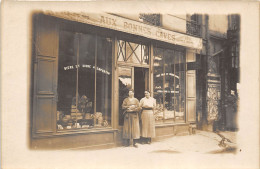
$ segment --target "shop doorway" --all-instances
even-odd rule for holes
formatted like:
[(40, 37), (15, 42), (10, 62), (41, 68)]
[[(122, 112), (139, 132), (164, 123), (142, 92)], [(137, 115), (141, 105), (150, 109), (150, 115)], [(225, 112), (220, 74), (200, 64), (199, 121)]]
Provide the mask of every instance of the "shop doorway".
[(148, 75), (148, 69), (146, 68), (138, 67), (134, 67), (134, 85), (135, 97), (140, 101), (144, 96), (144, 91), (147, 90), (148, 90), (148, 84), (149, 80)]
[(123, 115), (122, 104), (124, 99), (128, 97), (128, 93), (129, 89), (134, 89), (135, 93), (135, 97), (140, 101), (144, 96), (144, 91), (149, 89), (149, 70), (148, 68), (138, 67), (132, 67), (128, 66), (124, 67), (125, 66), (121, 66), (117, 69), (119, 69), (119, 77), (118, 75), (119, 83), (119, 125), (123, 126)]

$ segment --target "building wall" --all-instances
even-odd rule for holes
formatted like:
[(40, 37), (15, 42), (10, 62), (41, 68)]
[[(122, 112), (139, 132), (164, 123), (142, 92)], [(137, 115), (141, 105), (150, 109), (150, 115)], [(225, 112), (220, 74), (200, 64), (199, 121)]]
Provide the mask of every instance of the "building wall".
[[(4, 93), (3, 96), (7, 101), (13, 99), (14, 103), (19, 103), (19, 106), (15, 106), (6, 110), (4, 106), (3, 111), (8, 113), (4, 113), (3, 118), (3, 125), (8, 128), (12, 128), (14, 126), (19, 126), (19, 130), (8, 130), (7, 134), (5, 130), (3, 133), (5, 135), (12, 136), (7, 138), (7, 140), (11, 140), (15, 137), (21, 133), (26, 133), (26, 137), (23, 136), (24, 139), (20, 140), (19, 144), (24, 145), (29, 145), (30, 141), (31, 132), (32, 110), (32, 86), (31, 82), (33, 81), (33, 64), (35, 60), (32, 59), (33, 55), (32, 53), (34, 41), (33, 40), (33, 21), (32, 14), (33, 10), (49, 10), (49, 5), (38, 5), (40, 4), (29, 5), (25, 3), (24, 8), (18, 7), (22, 9), (20, 15), (18, 15), (12, 10), (8, 11), (4, 11), (4, 15), (12, 15), (13, 20), (7, 20), (3, 29), (13, 33), (8, 34), (8, 39), (5, 43), (5, 52), (2, 54), (7, 54), (8, 51), (8, 56), (18, 56), (9, 58), (15, 58), (10, 61), (3, 60), (3, 68), (7, 69), (8, 68), (15, 67), (15, 69), (8, 69), (10, 74), (15, 74), (15, 76), (9, 76), (6, 81), (9, 85), (9, 87), (18, 88), (18, 85), (23, 88), (23, 90), (15, 91), (12, 93)], [(182, 31), (185, 32), (185, 22), (178, 18), (169, 17), (173, 19), (172, 22), (178, 25), (177, 22), (182, 22)], [(78, 4), (76, 12), (82, 11), (91, 10), (91, 5), (89, 8), (85, 6), (83, 7)], [(14, 50), (6, 45), (12, 44), (17, 47)], [(12, 148), (8, 149), (4, 149), (5, 153), (6, 151), (12, 152)], [(71, 11), (69, 7), (62, 10), (66, 10)], [(168, 29), (173, 29), (170, 24)], [(130, 16), (134, 19), (137, 16)], [(17, 37), (19, 37), (19, 41), (16, 41)], [(18, 22), (13, 22), (14, 19)], [(17, 81), (20, 83), (13, 83)], [(176, 19), (176, 23), (175, 23), (174, 18)], [(2, 88), (5, 89), (6, 85)], [(55, 10), (55, 8), (51, 10)]]
[(121, 13), (117, 15), (119, 15), (119, 16), (133, 20), (137, 21), (141, 21), (139, 17), (139, 14), (137, 13)]
[(163, 27), (170, 30), (179, 32), (186, 33), (186, 15), (168, 15), (166, 14), (162, 16), (162, 27)]
[[(159, 26), (169, 30), (184, 33), (186, 33), (186, 15), (174, 15), (164, 14), (160, 16), (161, 22), (161, 26)], [(142, 19), (139, 18), (139, 14), (138, 13), (134, 14), (130, 13), (125, 13), (121, 14), (120, 12), (119, 16), (127, 18), (133, 20), (142, 22)]]
[(228, 19), (226, 15), (209, 15), (209, 30), (212, 31), (213, 31), (220, 35), (221, 34), (226, 34), (228, 27)]

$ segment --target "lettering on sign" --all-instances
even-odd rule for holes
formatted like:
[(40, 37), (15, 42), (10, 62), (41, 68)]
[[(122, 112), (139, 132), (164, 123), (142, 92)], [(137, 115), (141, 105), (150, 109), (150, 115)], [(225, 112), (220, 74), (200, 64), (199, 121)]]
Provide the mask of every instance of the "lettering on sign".
[(176, 32), (159, 27), (149, 25), (117, 16), (110, 14), (103, 13), (101, 14), (89, 14), (81, 13), (59, 12), (55, 13), (53, 12), (45, 12), (48, 14), (65, 19), (67, 19), (88, 24), (109, 28), (115, 30), (124, 32), (137, 35), (143, 36), (147, 38), (158, 40), (166, 42), (191, 48), (202, 49), (202, 39), (188, 35)]
[(112, 26), (117, 26), (116, 23), (116, 19), (111, 18), (103, 16), (101, 16), (100, 22), (107, 25)]
[(162, 38), (166, 40), (173, 41), (175, 41), (175, 35), (174, 35), (160, 31), (156, 31), (156, 35), (158, 38)]
[(136, 32), (142, 34), (151, 35), (151, 30), (150, 28), (139, 25), (126, 22), (124, 22), (124, 29), (127, 30), (131, 31), (132, 32)]
[(89, 68), (92, 69), (90, 68), (95, 69), (96, 68), (96, 70), (105, 74), (109, 75), (112, 74), (108, 71), (99, 67), (95, 67), (93, 64), (93, 66), (91, 65), (81, 64), (83, 65), (75, 65), (65, 66), (64, 69), (65, 70), (75, 69), (73, 68), (77, 69), (81, 67), (84, 68)]

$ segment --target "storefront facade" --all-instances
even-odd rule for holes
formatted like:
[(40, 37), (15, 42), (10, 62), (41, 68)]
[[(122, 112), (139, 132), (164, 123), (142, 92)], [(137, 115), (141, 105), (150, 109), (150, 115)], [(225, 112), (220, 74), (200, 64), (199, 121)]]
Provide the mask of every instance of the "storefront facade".
[(196, 61), (196, 55), (202, 48), (202, 39), (181, 33), (110, 14), (89, 14), (61, 12), (59, 13), (48, 12), (34, 15), (33, 20), (34, 25), (32, 97), (31, 129), (31, 148), (36, 149), (74, 149), (86, 147), (93, 148), (112, 147), (122, 144), (122, 135), (123, 118), (121, 107), (123, 99), (127, 97), (128, 92), (131, 88), (135, 90), (135, 97), (139, 100), (144, 97), (144, 90), (150, 90), (157, 103), (155, 111), (156, 131), (156, 139), (172, 136), (182, 132), (188, 132), (190, 124), (196, 124), (196, 70), (188, 70), (187, 63)]

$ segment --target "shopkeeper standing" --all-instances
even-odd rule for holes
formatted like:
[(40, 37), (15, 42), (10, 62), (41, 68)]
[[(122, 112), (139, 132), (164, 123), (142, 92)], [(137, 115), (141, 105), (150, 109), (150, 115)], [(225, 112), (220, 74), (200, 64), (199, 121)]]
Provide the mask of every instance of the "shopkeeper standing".
[(129, 97), (124, 99), (122, 106), (124, 118), (123, 135), (123, 139), (127, 139), (127, 146), (132, 146), (137, 147), (136, 143), (136, 139), (139, 139), (140, 137), (140, 133), (139, 120), (138, 113), (140, 109), (139, 108), (139, 101), (134, 96), (134, 90), (132, 89), (130, 90), (129, 91)]
[(141, 135), (144, 139), (145, 137), (145, 142), (149, 144), (151, 143), (151, 138), (154, 138), (155, 136), (155, 122), (154, 113), (154, 109), (156, 106), (156, 100), (152, 97), (150, 95), (150, 91), (145, 91), (145, 97), (141, 99), (140, 104), (141, 109), (142, 107), (141, 121), (142, 119), (142, 130)]

